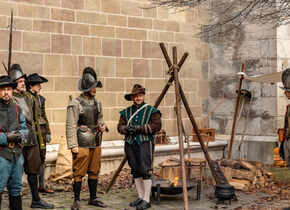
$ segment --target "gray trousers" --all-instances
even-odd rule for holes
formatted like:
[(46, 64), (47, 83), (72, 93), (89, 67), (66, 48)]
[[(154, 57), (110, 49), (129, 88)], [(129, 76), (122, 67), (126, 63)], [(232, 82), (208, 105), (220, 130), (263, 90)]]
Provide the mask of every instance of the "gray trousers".
[(284, 140), (284, 146), (283, 144), (284, 152), (285, 160), (289, 168), (290, 168), (290, 139), (288, 140)]

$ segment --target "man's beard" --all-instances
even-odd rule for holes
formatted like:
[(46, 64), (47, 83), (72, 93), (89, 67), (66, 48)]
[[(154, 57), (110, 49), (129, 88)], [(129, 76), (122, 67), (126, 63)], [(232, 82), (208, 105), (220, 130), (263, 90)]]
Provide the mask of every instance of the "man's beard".
[(2, 101), (6, 102), (10, 102), (8, 101), (12, 98), (8, 95), (4, 95), (2, 98)]

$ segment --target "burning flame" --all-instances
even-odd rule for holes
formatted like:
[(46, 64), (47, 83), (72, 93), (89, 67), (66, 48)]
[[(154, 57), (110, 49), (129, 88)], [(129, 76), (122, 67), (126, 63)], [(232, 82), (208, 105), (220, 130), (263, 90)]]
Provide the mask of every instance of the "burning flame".
[(178, 184), (179, 178), (180, 177), (175, 177), (173, 183), (175, 188)]

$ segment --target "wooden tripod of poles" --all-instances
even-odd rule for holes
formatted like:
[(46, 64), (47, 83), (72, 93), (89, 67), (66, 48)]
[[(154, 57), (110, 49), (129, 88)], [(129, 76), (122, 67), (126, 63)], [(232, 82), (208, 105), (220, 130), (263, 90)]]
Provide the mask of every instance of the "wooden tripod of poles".
[[(183, 195), (184, 199), (184, 208), (188, 210), (188, 202), (186, 182), (185, 165), (184, 157), (184, 153), (181, 122), (181, 106), (179, 102), (179, 97), (181, 97), (188, 115), (190, 119), (192, 125), (194, 129), (210, 168), (213, 176), (217, 184), (228, 184), (228, 183), (217, 163), (214, 161), (212, 161), (207, 150), (204, 142), (200, 134), (199, 130), (188, 103), (182, 88), (179, 82), (178, 73), (180, 69), (188, 55), (186, 51), (177, 65), (177, 51), (176, 47), (173, 47), (173, 65), (170, 59), (166, 49), (163, 43), (160, 43), (161, 50), (165, 58), (167, 64), (169, 68), (169, 72), (171, 73), (171, 77), (166, 84), (155, 104), (154, 107), (158, 107), (168, 90), (170, 86), (173, 81), (175, 82), (175, 90), (177, 109), (177, 119), (179, 142), (180, 157), (182, 172)], [(109, 191), (118, 176), (125, 164), (127, 160), (126, 155), (122, 161), (120, 165), (114, 175), (106, 190), (106, 194)]]

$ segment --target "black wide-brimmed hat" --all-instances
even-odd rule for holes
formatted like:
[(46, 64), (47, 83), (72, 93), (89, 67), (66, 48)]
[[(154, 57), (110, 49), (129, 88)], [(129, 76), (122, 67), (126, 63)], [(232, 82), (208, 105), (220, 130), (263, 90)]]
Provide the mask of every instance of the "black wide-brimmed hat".
[(44, 77), (38, 75), (38, 73), (35, 73), (28, 75), (27, 79), (28, 78), (26, 83), (31, 84), (36, 84), (45, 83), (49, 81)]
[(23, 74), (22, 69), (20, 65), (16, 63), (17, 64), (14, 64), (11, 66), (9, 76), (13, 82), (21, 78), (25, 78), (23, 79), (27, 80), (27, 78), (26, 74)]
[(282, 79), (283, 87), (279, 87), (282, 89), (286, 91), (290, 91), (290, 68), (286, 69), (282, 74)]
[(6, 76), (1, 76), (0, 79), (0, 87), (4, 87), (11, 86), (14, 90), (17, 86), (17, 82), (13, 82), (10, 77), (5, 75)]
[(131, 92), (131, 93), (125, 95), (124, 98), (129, 101), (132, 101), (131, 96), (141, 93), (145, 94), (146, 89), (139, 84), (135, 84), (133, 87), (132, 91)]
[(97, 76), (95, 71), (94, 69), (90, 67), (86, 67), (83, 71), (83, 75), (80, 79), (78, 83), (78, 89), (82, 92), (87, 92), (94, 88), (95, 87), (101, 88), (103, 87), (102, 83), (98, 80), (97, 81)]

